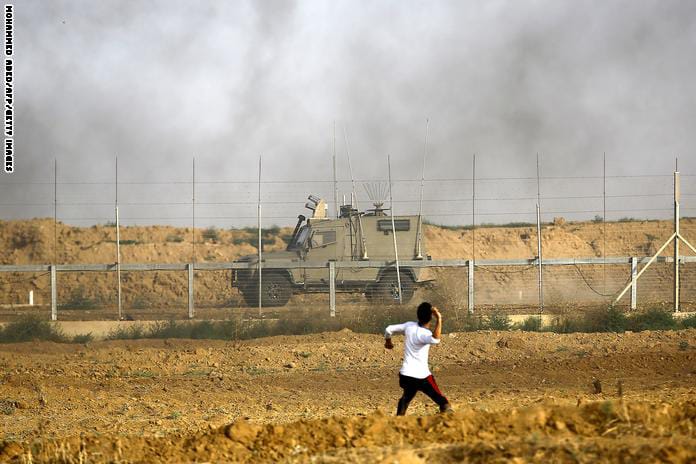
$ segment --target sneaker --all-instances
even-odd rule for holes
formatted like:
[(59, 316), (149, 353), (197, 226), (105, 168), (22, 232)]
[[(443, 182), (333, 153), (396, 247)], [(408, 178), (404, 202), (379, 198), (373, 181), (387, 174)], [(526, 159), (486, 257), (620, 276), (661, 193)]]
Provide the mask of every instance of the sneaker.
[(441, 407), (440, 408), (440, 413), (443, 414), (450, 414), (454, 412), (454, 411), (450, 404), (448, 403)]

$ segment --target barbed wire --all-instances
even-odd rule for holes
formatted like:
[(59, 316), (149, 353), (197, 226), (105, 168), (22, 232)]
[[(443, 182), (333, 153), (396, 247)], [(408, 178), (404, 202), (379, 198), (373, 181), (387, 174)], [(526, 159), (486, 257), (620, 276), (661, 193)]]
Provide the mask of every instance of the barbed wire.
[[(121, 216), (120, 220), (190, 220), (191, 216), (147, 216), (143, 217), (129, 216)], [(523, 215), (534, 216), (537, 212), (531, 211), (476, 212), (476, 216), (496, 216)], [(196, 219), (210, 220), (215, 219), (256, 219), (259, 217), (255, 215), (242, 216), (238, 215), (229, 216), (225, 215), (211, 216), (198, 216), (197, 214)], [(428, 212), (424, 212), (422, 216), (429, 217), (470, 217), (471, 211), (467, 212), (448, 213)], [(559, 214), (586, 214), (597, 213), (597, 210), (559, 210), (555, 211), (547, 211), (542, 214), (554, 215)], [(104, 220), (110, 221), (114, 219), (112, 216), (103, 216), (99, 217), (60, 217), (59, 219), (64, 221), (93, 220), (95, 221)], [(666, 210), (663, 208), (650, 208), (652, 209), (641, 208), (642, 209), (607, 210), (608, 213), (653, 212)], [(272, 219), (296, 220), (298, 216), (282, 216), (266, 215), (261, 218), (265, 220)], [(682, 208), (682, 210), (696, 210), (696, 208)]]
[[(165, 187), (170, 186), (196, 186), (198, 201), (190, 201), (183, 196), (191, 193), (184, 188), (170, 193), (164, 188), (157, 192), (143, 193), (137, 188), (127, 189), (118, 205), (121, 209), (121, 221), (135, 223), (159, 222), (188, 224), (191, 220), (235, 222), (242, 223), (259, 218), (249, 209), (260, 204), (244, 187), (259, 184), (256, 179), (201, 179), (143, 180), (137, 179), (118, 181), (125, 186)], [(599, 180), (657, 181), (647, 193), (631, 185), (626, 188), (617, 188), (615, 193), (600, 195), (586, 190), (563, 191), (564, 184), (548, 188), (556, 191), (539, 198), (546, 205), (541, 208), (542, 219), (552, 216), (570, 216), (571, 220), (584, 215), (588, 215), (588, 221), (606, 216), (644, 216), (649, 219), (671, 213), (671, 190), (660, 191), (666, 181), (672, 179), (672, 174), (629, 174), (625, 175), (584, 175), (550, 176), (510, 176), (476, 177), (475, 182), (540, 182)], [(473, 178), (458, 176), (443, 176), (423, 180), (438, 185), (434, 195), (426, 194), (422, 201), (424, 218), (442, 222), (465, 222), (472, 227), (484, 226), (487, 218), (510, 216), (514, 218), (529, 218), (531, 223), (537, 214), (534, 208), (527, 208), (538, 199), (525, 187), (509, 187), (493, 185), (499, 192), (492, 188), (483, 189), (483, 195), (477, 198), (469, 197), (458, 184), (474, 182)], [(27, 208), (28, 212), (19, 213), (27, 216), (53, 208), (52, 215), (57, 220), (79, 223), (96, 222), (114, 222), (114, 216), (101, 209), (115, 207), (116, 201), (98, 201), (101, 194), (108, 197), (114, 192), (105, 191), (95, 194), (80, 193), (79, 186), (94, 186), (105, 187), (117, 185), (113, 178), (105, 182), (68, 179), (4, 183), (0, 185), (25, 185), (74, 186), (73, 192), (63, 192), (51, 201), (7, 201), (0, 204), (0, 211), (18, 214), (13, 208)], [(289, 214), (291, 206), (302, 204), (310, 190), (315, 189), (330, 202), (333, 192), (324, 191), (335, 181), (323, 179), (268, 179), (261, 182), (267, 188), (260, 203), (265, 209), (262, 221), (294, 222), (297, 217), (294, 210)], [(405, 177), (391, 181), (408, 194), (394, 200), (403, 215), (414, 214), (414, 206), (422, 200), (413, 198), (413, 184), (422, 180)], [(602, 199), (613, 200), (618, 208), (587, 208)], [(231, 185), (241, 187), (232, 192), (208, 187)], [(382, 181), (378, 178), (356, 180), (363, 183)], [(695, 198), (696, 194), (682, 191), (683, 198)], [(352, 181), (340, 178), (336, 183), (346, 186)], [(682, 212), (687, 213), (696, 210), (682, 205)], [(681, 174), (684, 178), (696, 177), (692, 174)], [(150, 212), (145, 208), (152, 208), (153, 215), (143, 214)], [(196, 207), (196, 216), (188, 213)], [(179, 212), (167, 208), (181, 208)], [(298, 201), (291, 200), (297, 193)], [(96, 201), (83, 201), (93, 197)], [(299, 190), (291, 190), (295, 184)], [(501, 203), (497, 207), (490, 203)]]
[[(672, 178), (674, 174), (637, 174), (633, 175), (610, 175), (604, 176), (600, 175), (588, 176), (540, 176), (539, 181), (550, 180), (591, 180), (616, 179), (644, 179), (648, 178), (663, 179)], [(117, 183), (112, 179), (101, 181), (41, 181), (3, 182), (0, 186), (7, 185), (113, 185)], [(410, 178), (392, 179), (392, 183), (420, 183), (422, 179), (425, 182), (462, 182), (467, 183), (472, 182), (472, 177), (453, 177), (451, 178)], [(150, 180), (137, 181), (119, 180), (118, 185), (170, 185), (193, 184), (191, 179), (185, 180), (170, 180), (166, 181)], [(260, 184), (333, 184), (334, 180), (314, 179), (274, 180), (262, 180)], [(537, 176), (501, 176), (497, 177), (477, 177), (475, 182), (484, 181), (537, 181)], [(195, 185), (218, 184), (258, 184), (259, 180), (196, 180)], [(387, 179), (378, 178), (366, 179), (355, 179), (355, 182), (387, 182)], [(347, 184), (351, 183), (352, 179), (337, 179), (336, 182)], [(696, 177), (696, 174), (680, 174), (681, 177)]]
[[(107, 206), (114, 206), (115, 202), (59, 202), (29, 203), (18, 202), (8, 203), (0, 203), (0, 206), (25, 207), (45, 207), (57, 205), (62, 207)], [(193, 202), (175, 201), (170, 202), (119, 202), (119, 206), (191, 206)], [(257, 206), (258, 201), (222, 201), (208, 202), (195, 202), (195, 205), (208, 206), (241, 205)], [(566, 200), (589, 199), (603, 199), (602, 195), (579, 195), (575, 196), (548, 196), (539, 198), (543, 200)], [(607, 195), (606, 198), (643, 198), (672, 197), (671, 194), (653, 193), (655, 194), (637, 194)], [(531, 197), (490, 197), (476, 198), (475, 202), (484, 201), (530, 201), (538, 198)], [(425, 203), (460, 202), (473, 202), (472, 198), (430, 198), (421, 200)], [(261, 205), (291, 205), (301, 203), (298, 201), (267, 201), (261, 200)], [(410, 204), (420, 203), (420, 199), (410, 199), (406, 200), (393, 200), (394, 203)], [(683, 197), (696, 197), (696, 194), (682, 194)]]

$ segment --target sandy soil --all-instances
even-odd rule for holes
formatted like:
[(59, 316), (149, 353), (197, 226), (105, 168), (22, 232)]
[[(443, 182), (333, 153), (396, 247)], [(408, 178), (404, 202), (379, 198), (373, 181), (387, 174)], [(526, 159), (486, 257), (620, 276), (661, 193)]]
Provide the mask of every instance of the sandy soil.
[[(32, 343), (0, 346), (0, 423), (2, 427), (0, 462), (402, 462), (696, 462), (696, 330), (615, 334), (568, 334), (500, 332), (458, 333), (445, 336), (442, 345), (432, 351), (431, 365), (441, 387), (458, 412), (442, 417), (422, 394), (415, 399), (406, 418), (392, 417), (399, 392), (397, 377), (402, 345), (399, 339), (395, 352), (383, 349), (380, 336), (342, 332), (237, 342), (164, 340), (95, 342), (87, 345)], [(600, 381), (602, 393), (595, 393), (594, 379)]]

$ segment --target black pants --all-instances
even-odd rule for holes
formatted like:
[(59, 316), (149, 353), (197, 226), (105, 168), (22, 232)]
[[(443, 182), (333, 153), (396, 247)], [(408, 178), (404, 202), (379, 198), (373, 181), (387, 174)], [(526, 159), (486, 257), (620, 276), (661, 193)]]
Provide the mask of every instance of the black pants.
[(433, 376), (431, 375), (423, 379), (419, 379), (399, 374), (399, 385), (403, 390), (403, 394), (398, 403), (397, 415), (405, 415), (408, 406), (419, 390), (424, 393), (439, 405), (441, 411), (444, 411), (449, 403), (447, 399), (441, 392)]

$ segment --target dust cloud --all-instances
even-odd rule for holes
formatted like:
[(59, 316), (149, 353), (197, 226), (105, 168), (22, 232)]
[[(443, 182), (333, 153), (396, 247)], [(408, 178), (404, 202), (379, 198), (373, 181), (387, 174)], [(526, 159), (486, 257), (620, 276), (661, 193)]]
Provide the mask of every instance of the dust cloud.
[[(535, 177), (537, 152), (542, 158), (542, 176), (594, 176), (590, 179), (543, 181), (546, 219), (557, 213), (576, 219), (602, 214), (602, 199), (574, 199), (565, 197), (601, 195), (602, 155), (606, 151), (609, 176), (652, 174), (664, 177), (629, 179), (609, 177), (609, 195), (651, 194), (646, 198), (611, 198), (608, 216), (668, 217), (670, 210), (671, 175), (677, 155), (682, 173), (696, 175), (696, 80), (696, 4), (688, 1), (379, 2), (259, 1), (242, 2), (126, 1), (28, 1), (16, 5), (16, 174), (0, 175), (1, 219), (53, 216), (53, 159), (58, 160), (59, 220), (82, 225), (109, 221), (113, 216), (115, 156), (119, 156), (119, 195), (125, 223), (190, 224), (192, 158), (196, 156), (197, 224), (246, 225), (255, 223), (255, 185), (207, 181), (255, 181), (259, 155), (263, 156), (264, 180), (325, 181), (332, 179), (332, 133), (335, 120), (339, 178), (349, 179), (343, 132), (348, 135), (356, 179), (386, 179), (386, 155), (390, 154), (395, 179), (420, 179), (426, 118), (430, 119), (426, 178), (467, 179), (472, 176), (472, 154), (477, 153), (476, 177)], [(536, 182), (526, 181), (480, 181), (477, 222), (533, 220)], [(310, 192), (332, 199), (331, 183), (264, 185), (264, 224), (290, 224)], [(471, 222), (470, 182), (427, 182), (425, 211), (437, 223)], [(397, 212), (416, 212), (417, 183), (396, 182)], [(350, 182), (341, 182), (341, 193), (350, 191)], [(684, 194), (696, 193), (687, 181)]]

